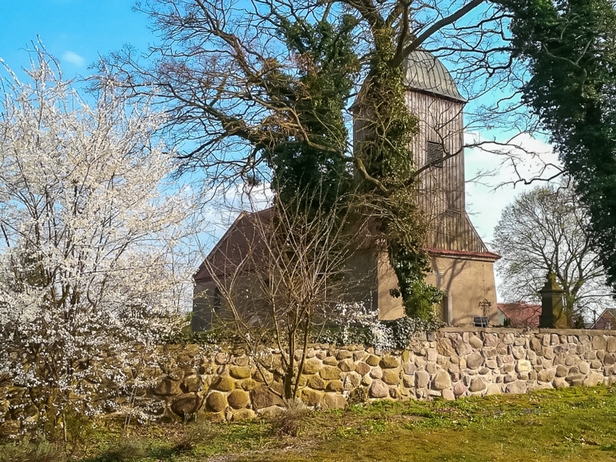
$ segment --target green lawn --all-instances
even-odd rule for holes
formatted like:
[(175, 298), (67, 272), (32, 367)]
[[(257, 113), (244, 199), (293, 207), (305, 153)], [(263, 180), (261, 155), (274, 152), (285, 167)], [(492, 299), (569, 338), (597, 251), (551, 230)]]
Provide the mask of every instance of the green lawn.
[(192, 423), (185, 426), (178, 425), (132, 426), (128, 437), (121, 437), (118, 430), (80, 427), (79, 432), (68, 445), (47, 443), (0, 443), (0, 462), (31, 462), (73, 460), (96, 462), (129, 461), (291, 461), (456, 461), (460, 460), (477, 461), (616, 461), (616, 388), (597, 387), (546, 391), (517, 396), (505, 395), (465, 399), (452, 402), (441, 401), (423, 402), (379, 402), (372, 405), (353, 406), (345, 410), (310, 412), (294, 410), (276, 419), (229, 424)]

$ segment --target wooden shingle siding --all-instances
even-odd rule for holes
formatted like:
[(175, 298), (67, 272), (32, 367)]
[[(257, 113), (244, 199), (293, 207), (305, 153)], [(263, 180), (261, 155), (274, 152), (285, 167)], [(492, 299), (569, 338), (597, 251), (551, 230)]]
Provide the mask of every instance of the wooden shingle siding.
[(442, 163), (442, 169), (437, 165), (430, 167), (419, 174), (418, 183), (418, 203), (425, 213), (429, 226), (428, 247), (450, 250), (476, 252), (489, 252), (467, 216), (465, 208), (465, 185), (463, 143), (463, 103), (408, 89), (407, 94), (407, 102), (409, 109), (419, 120), (419, 132), (414, 138), (411, 145), (416, 169), (420, 169), (428, 164), (428, 143), (441, 143), (445, 158)]

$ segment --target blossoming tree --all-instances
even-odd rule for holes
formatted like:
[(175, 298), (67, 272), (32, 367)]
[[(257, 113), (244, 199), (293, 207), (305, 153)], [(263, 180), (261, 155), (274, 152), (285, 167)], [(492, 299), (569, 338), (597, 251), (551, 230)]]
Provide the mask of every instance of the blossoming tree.
[(181, 194), (165, 194), (163, 185), (173, 166), (170, 152), (151, 136), (163, 119), (143, 106), (129, 105), (111, 85), (100, 91), (93, 104), (89, 104), (62, 78), (54, 59), (39, 51), (24, 83), (6, 67), (0, 103), (0, 342), (0, 373), (25, 390), (23, 415), (40, 428), (58, 429), (68, 409), (94, 413), (104, 404), (98, 401), (102, 387), (113, 389), (135, 378), (134, 350), (145, 352), (179, 322), (178, 276), (170, 258), (188, 208)]

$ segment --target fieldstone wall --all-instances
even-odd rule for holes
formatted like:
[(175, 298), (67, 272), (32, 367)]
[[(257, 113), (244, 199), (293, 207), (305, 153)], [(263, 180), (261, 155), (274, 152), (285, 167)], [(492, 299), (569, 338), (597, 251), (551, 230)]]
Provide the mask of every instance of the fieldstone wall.
[[(446, 328), (430, 334), (414, 337), (408, 350), (382, 353), (360, 346), (335, 347), (327, 345), (315, 345), (310, 348), (300, 381), (300, 398), (309, 406), (324, 408), (344, 407), (347, 403), (380, 399), (429, 399), (436, 396), (451, 400), (466, 396), (505, 393), (520, 393), (540, 389), (616, 383), (616, 335), (613, 331), (548, 330), (488, 329)], [(219, 364), (220, 377), (211, 383), (205, 395), (204, 411), (229, 419), (243, 418), (262, 412), (269, 412), (284, 404), (274, 391), (282, 391), (275, 367), (264, 374), (274, 392), (266, 386), (260, 372), (236, 363), (239, 359), (243, 365), (247, 359), (229, 357), (224, 360), (220, 355), (214, 360)]]
[[(311, 345), (299, 384), (299, 397), (306, 405), (317, 408), (340, 408), (350, 403), (382, 399), (429, 399), (436, 396), (451, 400), (465, 396), (504, 393), (522, 393), (538, 389), (616, 383), (616, 333), (611, 331), (559, 330), (544, 329), (528, 331), (516, 329), (489, 328), (485, 329), (445, 328), (435, 332), (414, 337), (408, 350), (396, 352), (381, 352), (359, 345), (336, 347), (329, 345)], [(253, 359), (240, 351), (212, 351), (193, 345), (183, 347), (175, 346), (166, 348), (166, 359), (148, 373), (155, 378), (152, 386), (133, 397), (131, 406), (147, 418), (180, 419), (202, 412), (214, 420), (235, 420), (251, 418), (258, 414), (275, 412), (283, 406), (279, 351), (262, 351), (259, 363), (266, 367), (257, 367)], [(15, 418), (11, 411), (11, 398), (0, 391), (0, 410), (5, 412), (4, 419)]]

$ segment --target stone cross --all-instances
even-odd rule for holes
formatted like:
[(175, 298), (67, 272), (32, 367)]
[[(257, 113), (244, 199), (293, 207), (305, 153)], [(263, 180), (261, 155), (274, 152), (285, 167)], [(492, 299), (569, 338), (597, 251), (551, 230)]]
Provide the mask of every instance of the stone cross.
[(554, 273), (549, 272), (544, 286), (539, 292), (542, 297), (542, 311), (540, 317), (539, 327), (544, 328), (559, 328), (566, 329), (570, 328), (563, 306), (563, 296), (564, 290), (559, 286)]

